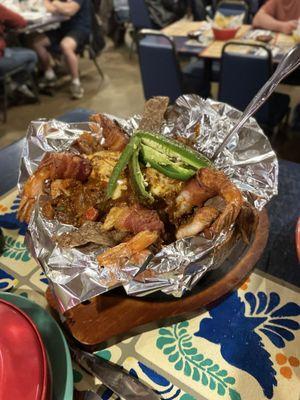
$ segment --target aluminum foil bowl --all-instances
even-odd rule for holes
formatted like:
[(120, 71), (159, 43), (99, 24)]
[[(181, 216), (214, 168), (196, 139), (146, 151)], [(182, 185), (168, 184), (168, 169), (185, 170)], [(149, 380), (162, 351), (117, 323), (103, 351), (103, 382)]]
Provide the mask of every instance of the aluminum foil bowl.
[[(58, 247), (52, 239), (52, 235), (73, 231), (75, 227), (47, 220), (42, 216), (38, 201), (29, 225), (26, 240), (32, 254), (45, 272), (57, 298), (62, 311), (68, 310), (81, 302), (122, 285), (127, 294), (133, 296), (143, 296), (158, 291), (173, 296), (179, 297), (191, 290), (208, 270), (220, 267), (233, 248), (233, 244), (226, 247), (223, 257), (216, 256), (216, 249), (225, 243), (231, 243), (230, 239), (234, 232), (234, 227), (227, 232), (223, 232), (211, 241), (202, 235), (177, 241), (162, 248), (162, 250), (142, 266), (128, 264), (118, 270), (113, 271), (107, 268), (100, 269), (95, 256), (105, 249), (100, 248), (93, 252), (82, 249), (63, 249)], [(218, 157), (215, 163), (217, 167), (225, 172), (243, 193), (245, 199), (258, 210), (262, 209), (277, 192), (278, 161), (269, 141), (252, 117), (238, 135), (232, 139), (225, 149)], [(240, 115), (239, 111), (225, 104), (209, 99), (205, 100), (195, 95), (185, 95), (178, 98), (174, 106), (170, 107), (161, 133), (167, 136), (178, 135), (191, 140), (197, 150), (208, 157), (212, 156)], [(41, 120), (32, 122), (29, 126), (20, 166), (19, 185), (20, 191), (25, 180), (34, 172), (45, 152), (62, 151), (68, 150), (71, 144), (82, 132), (90, 129), (88, 123), (67, 124), (54, 120)], [(137, 129), (141, 117), (137, 115), (126, 120), (111, 116), (119, 122), (130, 135)]]

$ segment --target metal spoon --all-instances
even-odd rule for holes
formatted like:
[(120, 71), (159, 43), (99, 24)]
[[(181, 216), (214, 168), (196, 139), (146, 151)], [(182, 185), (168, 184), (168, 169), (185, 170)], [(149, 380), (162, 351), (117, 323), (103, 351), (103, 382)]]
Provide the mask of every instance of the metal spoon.
[(248, 120), (265, 102), (270, 96), (281, 81), (300, 65), (300, 45), (297, 45), (289, 51), (289, 53), (282, 59), (277, 68), (273, 74), (270, 78), (254, 97), (246, 108), (234, 127), (227, 135), (224, 140), (214, 153), (212, 160), (214, 161), (217, 157), (224, 149), (232, 137), (240, 131), (240, 130)]

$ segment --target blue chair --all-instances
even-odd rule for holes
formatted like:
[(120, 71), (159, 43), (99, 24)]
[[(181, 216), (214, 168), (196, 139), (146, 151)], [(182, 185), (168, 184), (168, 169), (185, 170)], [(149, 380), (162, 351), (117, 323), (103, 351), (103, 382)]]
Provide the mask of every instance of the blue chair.
[(150, 17), (149, 13), (148, 8), (144, 0), (128, 0), (129, 8), (130, 19), (133, 25), (135, 30), (138, 31), (141, 29), (154, 29), (156, 28)]
[(182, 69), (179, 64), (173, 39), (157, 31), (145, 30), (141, 30), (138, 36), (138, 48), (140, 68), (145, 98), (148, 99), (154, 96), (168, 96), (173, 103), (181, 94), (193, 93), (201, 95), (203, 97), (208, 97), (210, 93), (210, 84), (208, 75), (206, 72), (204, 61), (196, 61), (190, 63)]
[[(272, 56), (270, 50), (262, 45), (251, 45), (243, 43), (229, 42), (223, 48), (221, 62), (220, 79), (218, 100), (227, 103), (240, 110), (243, 111), (254, 96), (270, 77), (272, 73)], [(285, 116), (287, 123), (290, 110), (289, 106), (290, 100), (290, 96), (280, 93), (274, 93), (262, 108), (261, 107), (255, 115), (257, 122), (271, 132), (276, 126), (280, 124)], [(233, 45), (235, 46), (250, 46), (254, 49), (262, 49), (264, 55), (245, 54), (241, 54), (230, 52), (229, 47)]]
[(147, 5), (144, 0), (128, 0), (129, 10), (130, 19), (133, 26), (133, 31), (131, 31), (132, 41), (130, 46), (130, 50), (129, 57), (131, 58), (134, 48), (137, 48), (137, 36), (138, 32), (142, 29), (157, 29), (158, 27), (152, 22)]
[(245, 13), (244, 22), (244, 23), (249, 22), (249, 8), (248, 4), (244, 1), (240, 0), (223, 0), (218, 3), (216, 10), (217, 11), (221, 12), (223, 15), (228, 16), (233, 16)]

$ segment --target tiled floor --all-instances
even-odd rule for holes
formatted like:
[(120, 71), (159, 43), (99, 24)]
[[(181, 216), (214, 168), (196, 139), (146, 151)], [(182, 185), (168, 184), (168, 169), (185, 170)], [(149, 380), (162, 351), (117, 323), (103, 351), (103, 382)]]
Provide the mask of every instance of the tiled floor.
[[(109, 45), (107, 49), (103, 52), (99, 59), (100, 64), (105, 74), (105, 79), (102, 83), (92, 62), (86, 59), (81, 60), (81, 68), (82, 80), (85, 90), (85, 95), (83, 99), (79, 101), (70, 100), (68, 94), (68, 86), (67, 84), (58, 90), (53, 97), (45, 96), (41, 96), (41, 100), (40, 104), (18, 106), (9, 108), (7, 124), (0, 124), (0, 147), (4, 146), (24, 136), (28, 123), (32, 120), (43, 117), (50, 118), (54, 117), (76, 107), (88, 108), (96, 111), (109, 113), (120, 116), (128, 116), (142, 111), (144, 99), (139, 70), (137, 57), (135, 54), (130, 60), (128, 48), (115, 49)], [(300, 162), (300, 132), (296, 133), (288, 132), (288, 137), (283, 140), (279, 140), (274, 146), (280, 157), (293, 161)], [(292, 108), (300, 101), (300, 88), (295, 86), (281, 86), (279, 90), (289, 94), (291, 97)], [(216, 95), (218, 86), (214, 83), (212, 93)]]
[(58, 90), (53, 97), (46, 96), (42, 95), (40, 104), (26, 105), (11, 107), (8, 112), (8, 122), (5, 124), (0, 123), (0, 147), (7, 145), (23, 136), (26, 132), (27, 125), (32, 120), (43, 117), (51, 118), (78, 107), (91, 109), (96, 111), (109, 113), (120, 116), (127, 116), (142, 111), (144, 100), (136, 56), (129, 60), (129, 53), (126, 48), (117, 51), (110, 47), (100, 56), (99, 62), (105, 74), (105, 80), (102, 82), (92, 62), (87, 59), (80, 60), (82, 81), (85, 90), (85, 94), (84, 98), (78, 101), (69, 99), (68, 88), (68, 84)]

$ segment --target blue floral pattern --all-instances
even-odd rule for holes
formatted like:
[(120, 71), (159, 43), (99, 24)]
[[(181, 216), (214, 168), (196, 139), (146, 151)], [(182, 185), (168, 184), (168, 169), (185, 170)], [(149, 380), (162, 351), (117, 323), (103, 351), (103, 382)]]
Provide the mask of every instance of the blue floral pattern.
[[(300, 307), (296, 303), (290, 302), (280, 306), (280, 297), (277, 293), (273, 292), (268, 296), (263, 291), (256, 294), (249, 292), (245, 294), (245, 301), (240, 298), (236, 290), (219, 304), (209, 310), (210, 318), (205, 318), (200, 322), (199, 331), (195, 333), (195, 336), (201, 337), (221, 346), (221, 353), (224, 359), (230, 364), (249, 373), (259, 382), (267, 398), (273, 398), (273, 387), (277, 385), (276, 374), (270, 355), (264, 346), (260, 332), (264, 334), (272, 343), (276, 347), (281, 348), (285, 346), (285, 342), (293, 340), (295, 336), (293, 332), (299, 329), (299, 322), (289, 317), (295, 317), (300, 315)], [(246, 312), (246, 306), (249, 307), (249, 313)]]
[(5, 271), (1, 269), (0, 270), (0, 291), (8, 291), (14, 288), (18, 282), (14, 277)]
[(27, 228), (27, 224), (23, 222), (24, 223), (20, 223), (17, 218), (17, 212), (19, 205), (20, 201), (20, 197), (16, 195), (15, 201), (14, 199), (12, 206), (11, 204), (10, 212), (0, 215), (0, 227), (2, 227), (11, 230), (18, 230), (18, 234), (24, 236), (26, 232)]

